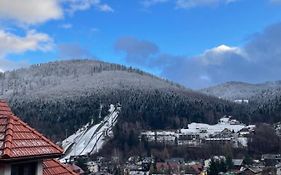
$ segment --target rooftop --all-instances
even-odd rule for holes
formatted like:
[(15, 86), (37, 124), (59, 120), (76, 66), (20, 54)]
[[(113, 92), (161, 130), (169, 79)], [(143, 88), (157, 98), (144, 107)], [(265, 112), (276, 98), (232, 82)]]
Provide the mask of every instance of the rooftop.
[(43, 163), (43, 175), (78, 175), (75, 173), (70, 169), (63, 165), (59, 162), (57, 160), (49, 159), (50, 160), (45, 160)]
[(41, 158), (46, 157), (53, 158), (59, 156), (63, 153), (63, 150), (59, 147), (46, 138), (41, 134), (30, 127), (13, 114), (6, 102), (0, 101), (0, 161), (4, 161), (18, 159)]

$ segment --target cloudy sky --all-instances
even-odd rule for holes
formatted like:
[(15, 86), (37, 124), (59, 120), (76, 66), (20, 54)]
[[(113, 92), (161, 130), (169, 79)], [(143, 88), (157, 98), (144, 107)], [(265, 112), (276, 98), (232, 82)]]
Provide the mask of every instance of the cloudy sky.
[(197, 89), (229, 81), (240, 81), (256, 83), (281, 79), (281, 0), (117, 0), (0, 0), (0, 71), (5, 71), (27, 66), (31, 64), (42, 63), (57, 60), (84, 58), (98, 59), (110, 62), (123, 64), (136, 67), (182, 84), (187, 87)]

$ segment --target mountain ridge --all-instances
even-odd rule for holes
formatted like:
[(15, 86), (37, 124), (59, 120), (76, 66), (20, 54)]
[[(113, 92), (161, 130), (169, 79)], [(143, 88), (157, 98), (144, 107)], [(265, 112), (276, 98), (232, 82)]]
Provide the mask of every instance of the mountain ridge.
[(281, 81), (269, 81), (262, 83), (253, 84), (244, 82), (233, 81), (229, 81), (231, 82), (228, 82), (217, 85), (199, 90), (199, 92), (201, 92), (205, 94), (232, 101), (237, 100), (248, 100), (254, 103), (265, 103), (267, 102), (276, 96), (280, 96), (281, 94)]
[(136, 69), (126, 67), (121, 65), (89, 60), (76, 60), (74, 61), (64, 61), (41, 64), (32, 66), (28, 68), (16, 70), (2, 74), (0, 80), (0, 98), (6, 98), (9, 102), (15, 114), (19, 116), (25, 121), (45, 135), (55, 141), (61, 141), (65, 139), (67, 135), (72, 134), (91, 121), (95, 124), (100, 123), (107, 114), (108, 108), (111, 104), (120, 104), (122, 108), (119, 115), (117, 125), (113, 128), (114, 138), (108, 146), (117, 148), (126, 152), (138, 144), (139, 133), (143, 130), (170, 129), (184, 128), (191, 122), (215, 123), (220, 118), (226, 115), (231, 115), (246, 123), (249, 118), (246, 108), (244, 106), (206, 95), (183, 87), (175, 83), (161, 79), (152, 75)]
[[(84, 93), (89, 91), (92, 89), (101, 90), (105, 88), (119, 89), (132, 88), (142, 88), (146, 89), (163, 88), (169, 88), (177, 86), (180, 89), (188, 90), (182, 86), (160, 78), (137, 69), (129, 68), (122, 65), (106, 63), (101, 61), (93, 60), (73, 60), (69, 61), (59, 61), (42, 64), (33, 65), (28, 68), (24, 68), (6, 72), (0, 76), (0, 97), (5, 98), (15, 95), (33, 95), (35, 94), (45, 96), (50, 96), (53, 92), (57, 92), (57, 94), (53, 94), (54, 97), (58, 97), (56, 95), (64, 93), (71, 90), (78, 91), (78, 93)], [(77, 83), (84, 85), (77, 88)], [(92, 84), (93, 80), (96, 85)], [(65, 94), (68, 95), (75, 95), (73, 94)], [(125, 85), (127, 87), (121, 87)]]

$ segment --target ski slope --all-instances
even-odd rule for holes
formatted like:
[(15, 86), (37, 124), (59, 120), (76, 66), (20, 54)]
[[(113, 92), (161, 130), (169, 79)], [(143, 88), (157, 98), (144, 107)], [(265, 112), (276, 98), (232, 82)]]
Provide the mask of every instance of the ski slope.
[(70, 136), (62, 142), (62, 146), (65, 150), (65, 154), (61, 161), (64, 161), (72, 156), (77, 156), (91, 154), (96, 153), (101, 149), (105, 142), (113, 137), (113, 128), (117, 122), (118, 118), (118, 115), (121, 109), (121, 107), (117, 107), (113, 105), (110, 105), (109, 114), (99, 123), (95, 125), (91, 126), (90, 123), (87, 124), (77, 131), (77, 132)]

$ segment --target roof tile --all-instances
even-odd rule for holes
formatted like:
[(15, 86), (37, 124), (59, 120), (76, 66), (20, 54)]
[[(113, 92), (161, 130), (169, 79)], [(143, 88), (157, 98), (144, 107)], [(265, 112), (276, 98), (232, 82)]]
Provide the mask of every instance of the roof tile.
[(0, 160), (18, 158), (23, 158), (36, 156), (41, 157), (39, 156), (44, 156), (59, 155), (63, 153), (62, 149), (56, 145), (22, 121), (12, 113), (11, 109), (8, 106), (6, 102), (0, 101)]
[(49, 160), (45, 160), (43, 163), (43, 175), (78, 175), (75, 173), (70, 169), (63, 165), (59, 162), (57, 160), (51, 159)]

